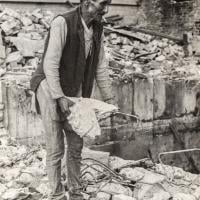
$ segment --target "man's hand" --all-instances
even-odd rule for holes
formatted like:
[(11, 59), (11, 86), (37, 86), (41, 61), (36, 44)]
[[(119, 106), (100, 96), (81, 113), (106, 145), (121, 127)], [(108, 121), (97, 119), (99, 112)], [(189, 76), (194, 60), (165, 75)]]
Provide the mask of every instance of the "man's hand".
[(69, 110), (70, 106), (74, 105), (74, 102), (73, 102), (69, 99), (65, 97), (62, 97), (57, 100), (58, 102), (58, 104), (60, 108), (62, 113), (67, 117), (70, 113), (70, 108)]

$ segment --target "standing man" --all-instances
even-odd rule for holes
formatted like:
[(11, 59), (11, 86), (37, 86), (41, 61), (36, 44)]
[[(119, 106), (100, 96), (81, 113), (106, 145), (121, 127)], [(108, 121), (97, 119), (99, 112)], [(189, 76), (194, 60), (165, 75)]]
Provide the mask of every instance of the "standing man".
[(38, 108), (38, 112), (41, 114), (46, 134), (47, 166), (47, 172), (52, 192), (51, 197), (52, 200), (66, 200), (64, 188), (61, 183), (61, 160), (64, 154), (64, 133), (66, 134), (68, 151), (67, 152), (67, 180), (69, 191), (70, 200), (84, 200), (81, 191), (80, 172), (81, 158), (81, 154), (83, 146), (83, 139), (73, 131), (71, 130), (66, 118), (69, 113), (69, 108), (73, 103), (66, 98), (67, 96), (72, 97), (90, 97), (95, 79), (105, 102), (110, 103), (114, 103), (114, 99), (112, 93), (111, 84), (108, 73), (103, 44), (104, 37), (103, 34), (103, 27), (101, 23), (102, 16), (108, 12), (108, 6), (112, 0), (81, 0), (80, 6), (62, 15), (57, 16), (53, 21), (46, 41), (44, 54), (42, 62), (31, 79), (31, 89), (35, 92)]

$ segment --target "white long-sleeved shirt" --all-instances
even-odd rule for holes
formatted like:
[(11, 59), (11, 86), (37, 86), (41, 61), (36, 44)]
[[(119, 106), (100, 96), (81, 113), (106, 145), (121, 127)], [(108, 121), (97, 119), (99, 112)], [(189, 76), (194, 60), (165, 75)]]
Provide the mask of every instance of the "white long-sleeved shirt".
[[(43, 67), (44, 67), (44, 71), (51, 95), (53, 99), (57, 99), (64, 96), (60, 83), (59, 73), (59, 69), (60, 61), (64, 47), (66, 42), (67, 34), (68, 28), (67, 30), (67, 25), (65, 20), (62, 16), (58, 16), (58, 17), (54, 19), (51, 25), (50, 36), (48, 45), (44, 60)], [(100, 51), (99, 58), (99, 62), (97, 66), (96, 77), (96, 81), (99, 88), (102, 96), (104, 100), (109, 99), (113, 97), (112, 92), (111, 85), (111, 81), (109, 77), (108, 70), (107, 68), (108, 64), (106, 60), (103, 41), (104, 41), (104, 35), (102, 34)], [(83, 19), (82, 18), (82, 23), (84, 28), (85, 50), (86, 57), (87, 57), (91, 48), (93, 37), (93, 28), (88, 29), (88, 28)], [(76, 97), (81, 97), (81, 86), (79, 91)]]

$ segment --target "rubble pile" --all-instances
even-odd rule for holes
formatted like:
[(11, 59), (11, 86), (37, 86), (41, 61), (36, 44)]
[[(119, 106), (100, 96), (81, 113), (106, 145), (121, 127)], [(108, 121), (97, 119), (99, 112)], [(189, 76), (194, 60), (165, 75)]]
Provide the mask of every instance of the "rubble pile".
[(152, 163), (149, 159), (145, 159), (138, 161), (132, 161), (124, 160), (120, 158), (116, 157), (110, 157), (109, 167), (107, 167), (96, 160), (91, 159), (89, 165), (87, 162), (87, 168), (84, 169), (84, 173), (83, 180), (85, 177), (86, 187), (86, 193), (94, 197), (90, 199), (101, 200), (130, 200), (171, 200), (194, 200), (200, 198), (200, 189), (199, 185), (200, 181), (199, 175), (192, 174), (184, 171), (180, 168), (159, 164)]
[[(200, 75), (200, 67), (198, 58), (190, 57), (185, 57), (185, 49), (172, 40), (138, 32), (122, 30), (123, 29), (113, 29), (108, 27), (105, 29), (106, 37), (106, 51), (110, 66), (110, 77), (126, 81), (130, 79), (134, 76), (142, 78), (159, 76), (170, 79), (189, 77), (196, 77)], [(5, 74), (10, 75), (24, 75), (26, 80), (22, 84), (29, 88), (29, 85), (25, 83), (30, 79), (30, 75), (34, 72), (40, 62), (42, 57), (45, 38), (51, 22), (54, 16), (53, 12), (43, 11), (37, 9), (31, 12), (25, 12), (17, 11), (7, 8), (1, 10), (0, 15), (0, 76)], [(108, 30), (116, 30), (116, 33)]]
[(37, 9), (32, 12), (22, 12), (11, 10), (13, 9), (5, 8), (0, 13), (0, 66), (1, 64), (0, 76), (4, 75), (5, 73), (13, 75), (25, 75), (29, 76), (34, 72), (38, 65), (41, 59), (43, 53), (45, 37), (46, 37), (49, 26), (54, 16), (52, 12), (47, 11), (43, 12), (39, 9)]
[[(107, 37), (106, 44), (107, 55), (109, 56), (110, 61), (109, 61), (111, 69), (111, 77), (127, 81), (132, 78), (130, 77), (137, 76), (141, 78), (154, 77), (161, 77), (169, 79), (176, 79), (188, 77), (198, 77), (200, 74), (200, 67), (198, 59), (192, 56), (188, 57), (185, 57), (185, 50), (183, 46), (179, 45), (174, 41), (170, 40), (166, 38), (158, 38), (158, 37), (142, 33), (134, 33), (134, 37), (131, 38), (131, 35), (124, 36), (120, 36), (116, 33), (110, 32)], [(133, 38), (136, 37), (136, 39)]]
[(6, 136), (0, 138), (0, 199), (2, 200), (7, 199), (5, 200), (24, 199), (38, 199), (49, 194), (49, 188), (47, 182), (45, 167), (45, 158), (46, 154), (45, 150), (41, 147), (35, 146), (28, 147), (28, 146), (19, 145), (16, 141)]
[[(87, 149), (82, 152), (88, 156), (83, 156), (82, 167), (82, 174), (83, 192), (85, 199), (96, 200), (164, 200), (195, 200), (200, 198), (200, 179), (199, 175), (193, 174), (186, 172), (179, 168), (154, 163), (148, 158), (137, 161), (130, 160), (126, 160), (116, 157), (111, 157), (108, 153), (95, 151), (95, 153)], [(21, 145), (11, 138), (5, 136), (0, 138), (0, 200), (20, 200), (24, 199), (37, 200), (35, 199), (47, 200), (47, 198), (50, 193), (46, 171), (46, 163), (45, 159), (46, 153), (45, 149), (41, 146), (27, 146)], [(63, 183), (65, 183), (66, 176), (63, 172)]]

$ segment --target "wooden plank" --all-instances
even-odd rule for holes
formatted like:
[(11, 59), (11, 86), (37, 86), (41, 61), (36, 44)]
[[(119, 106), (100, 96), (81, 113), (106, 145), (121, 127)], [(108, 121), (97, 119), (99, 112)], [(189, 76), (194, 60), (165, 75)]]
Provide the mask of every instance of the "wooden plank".
[[(2, 0), (4, 1), (0, 1), (1, 2), (17, 2), (32, 3), (65, 3), (68, 1), (66, 0), (18, 0), (20, 1), (16, 0)], [(138, 4), (138, 0), (123, 0), (125, 1), (117, 0), (113, 0), (112, 3), (112, 5), (126, 5), (124, 6), (128, 5), (137, 6)], [(80, 3), (80, 0), (70, 0), (71, 3)]]
[(108, 27), (104, 27), (104, 29), (110, 31), (110, 32), (114, 32), (124, 36), (133, 38), (134, 39), (138, 40), (142, 42), (146, 42), (146, 39), (143, 37), (139, 36), (136, 34), (130, 31), (125, 30), (121, 29), (116, 29)]

